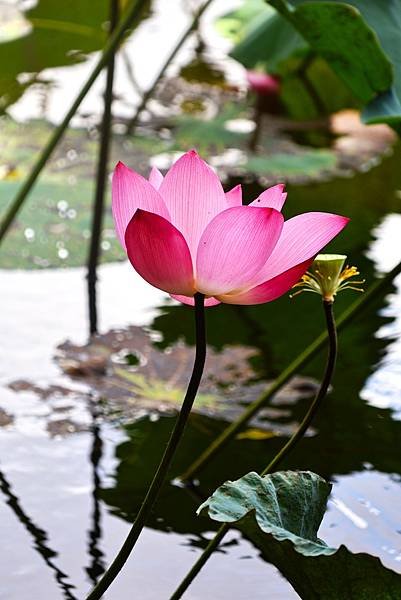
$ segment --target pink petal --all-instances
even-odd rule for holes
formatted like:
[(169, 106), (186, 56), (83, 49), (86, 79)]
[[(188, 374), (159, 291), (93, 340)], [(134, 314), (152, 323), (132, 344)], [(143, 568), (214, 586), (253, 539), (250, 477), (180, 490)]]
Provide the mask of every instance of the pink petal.
[(227, 192), (225, 194), (226, 201), (229, 207), (237, 206), (241, 206), (242, 204), (242, 189), (241, 184), (239, 184)]
[(265, 282), (301, 263), (316, 256), (349, 222), (348, 218), (330, 213), (316, 212), (308, 212), (294, 217), (285, 222), (279, 240), (267, 262), (251, 283), (252, 287)]
[(196, 265), (196, 288), (207, 295), (212, 296), (233, 292), (251, 286), (250, 282), (265, 263), (276, 244), (281, 232), (283, 221), (281, 213), (270, 208), (257, 209), (246, 206), (228, 208), (215, 217), (206, 228), (199, 242)]
[(183, 236), (169, 221), (158, 215), (138, 209), (128, 225), (125, 236), (128, 257), (135, 270), (147, 281), (152, 285), (169, 293), (178, 294), (189, 296), (194, 294), (192, 261), (187, 244)]
[(210, 167), (193, 150), (183, 155), (168, 171), (159, 190), (165, 202), (171, 216), (171, 221), (183, 234), (189, 246), (193, 260), (195, 261), (199, 240), (207, 224), (219, 213), (227, 208), (224, 192), (218, 177)]
[[(176, 300), (184, 304), (192, 306), (195, 304), (194, 297), (190, 297), (181, 295), (171, 294), (171, 297)], [(210, 297), (205, 299), (204, 304), (205, 308), (210, 307), (220, 304), (220, 301), (212, 297)]]
[(125, 231), (136, 210), (140, 208), (158, 214), (169, 220), (170, 219), (168, 211), (162, 198), (152, 185), (140, 175), (119, 162), (114, 170), (112, 182), (112, 208), (116, 231), (123, 247), (125, 248)]
[(249, 206), (264, 207), (269, 207), (281, 211), (283, 205), (287, 196), (287, 193), (283, 192), (284, 188), (284, 184), (279, 184), (266, 190), (255, 200)]
[(155, 167), (152, 167), (148, 180), (151, 185), (157, 190), (159, 189), (161, 184), (163, 180), (163, 176), (159, 170)]
[(274, 300), (289, 291), (292, 287), (301, 277), (306, 271), (314, 259), (312, 258), (299, 264), (274, 278), (244, 292), (239, 294), (219, 296), (221, 302), (232, 304), (246, 305), (266, 303)]

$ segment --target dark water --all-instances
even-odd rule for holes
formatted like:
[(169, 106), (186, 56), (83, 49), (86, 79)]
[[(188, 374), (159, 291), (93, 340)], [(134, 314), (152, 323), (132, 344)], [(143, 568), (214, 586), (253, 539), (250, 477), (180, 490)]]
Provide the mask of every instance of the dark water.
[[(58, 397), (43, 400), (30, 391), (15, 393), (6, 384), (17, 378), (27, 378), (39, 384), (62, 384), (65, 380), (52, 360), (55, 346), (67, 337), (83, 342), (86, 329), (83, 271), (70, 269), (59, 272), (2, 272), (2, 333), (4, 356), (2, 361), (0, 406), (15, 420), (0, 430), (0, 519), (3, 557), (0, 563), (0, 599), (11, 600), (34, 598), (82, 598), (116, 552), (144, 495), (173, 423), (171, 416), (144, 416), (132, 422), (106, 421), (96, 417), (96, 407), (89, 408), (78, 385), (75, 399)], [(331, 391), (311, 433), (282, 467), (311, 469), (334, 483), (333, 494), (319, 535), (330, 544), (346, 543), (352, 551), (366, 551), (380, 557), (386, 566), (401, 572), (401, 536), (399, 507), (401, 503), (401, 413), (400, 280), (387, 295), (361, 314), (341, 333), (338, 366)], [(309, 210), (328, 210), (351, 216), (351, 224), (330, 249), (349, 255), (349, 262), (359, 267), (368, 285), (379, 271), (391, 268), (401, 257), (399, 240), (401, 175), (399, 150), (372, 171), (332, 182), (290, 188), (285, 216)], [(199, 501), (181, 488), (168, 484), (164, 488), (148, 527), (123, 573), (107, 596), (111, 598), (167, 599), (212, 534), (214, 523), (194, 514)], [(285, 298), (260, 307), (221, 306), (207, 311), (209, 344), (219, 351), (229, 344), (250, 346), (259, 349), (252, 365), (261, 379), (274, 377), (323, 329), (323, 319), (318, 296), (305, 294), (293, 300)], [(190, 346), (193, 341), (192, 310), (167, 304), (162, 294), (140, 281), (126, 265), (109, 265), (102, 267), (100, 297), (103, 328), (133, 323), (150, 326), (160, 347), (168, 347), (181, 338)], [(228, 535), (220, 552), (210, 561), (185, 597), (189, 599), (267, 598), (289, 599), (298, 597), (274, 569), (259, 558), (257, 549), (235, 532)], [(200, 476), (200, 494), (207, 494), (225, 480), (262, 468), (285, 441), (283, 434), (263, 440), (235, 439)], [(190, 422), (170, 477), (178, 475), (227, 424), (222, 420), (194, 414)], [(292, 427), (303, 416), (310, 398), (275, 406), (266, 425), (275, 432)], [(80, 423), (85, 430), (68, 435), (49, 436), (48, 423), (58, 416)], [(320, 355), (302, 373), (318, 380), (324, 362)], [(335, 307), (338, 315), (353, 299), (350, 292), (340, 295)], [(254, 197), (256, 190), (247, 189), (244, 196)]]

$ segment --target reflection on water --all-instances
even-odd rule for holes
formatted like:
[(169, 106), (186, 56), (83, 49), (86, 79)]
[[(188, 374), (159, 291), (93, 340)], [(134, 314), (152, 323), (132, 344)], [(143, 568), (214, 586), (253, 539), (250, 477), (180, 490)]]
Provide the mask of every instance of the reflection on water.
[(320, 530), (321, 535), (329, 545), (336, 547), (343, 543), (354, 552), (361, 552), (370, 549), (371, 553), (379, 555), (384, 565), (399, 572), (401, 571), (401, 551), (399, 506), (401, 501), (401, 477), (397, 474), (385, 474), (368, 468), (364, 471), (335, 478), (335, 490)]
[(92, 407), (93, 418), (93, 422), (91, 430), (92, 436), (92, 446), (90, 454), (90, 461), (93, 467), (92, 492), (93, 504), (91, 526), (88, 532), (88, 554), (91, 559), (90, 564), (86, 569), (91, 581), (95, 584), (100, 576), (104, 572), (106, 567), (104, 559), (104, 554), (99, 546), (102, 538), (101, 515), (100, 501), (99, 494), (101, 485), (100, 462), (102, 457), (103, 447), (103, 442), (101, 436), (101, 427), (97, 420), (96, 410)]
[(12, 510), (20, 523), (25, 527), (27, 532), (31, 535), (34, 543), (34, 547), (43, 558), (47, 566), (54, 572), (56, 580), (63, 592), (64, 597), (70, 600), (75, 600), (75, 596), (71, 592), (73, 586), (66, 581), (67, 575), (60, 570), (55, 563), (54, 559), (58, 554), (47, 545), (47, 536), (46, 532), (37, 526), (25, 512), (18, 497), (14, 494), (11, 486), (2, 472), (0, 470), (0, 489), (4, 497), (5, 501)]
[[(85, 340), (86, 323), (83, 269), (67, 269), (60, 271), (2, 272), (2, 346), (0, 407), (15, 420), (0, 431), (1, 487), (0, 512), (3, 539), (8, 539), (7, 558), (0, 563), (0, 576), (7, 600), (24, 600), (32, 597), (81, 598), (115, 554), (147, 486), (173, 422), (170, 416), (147, 417), (128, 423), (102, 421), (87, 398), (87, 385), (76, 383), (76, 396), (41, 399), (31, 391), (13, 392), (6, 385), (14, 379), (31, 379), (39, 385), (70, 385), (71, 381), (59, 371), (52, 359), (55, 347), (67, 337), (80, 344)], [(344, 542), (354, 551), (363, 550), (379, 556), (388, 567), (401, 572), (401, 539), (398, 532), (401, 464), (396, 450), (401, 442), (399, 375), (401, 360), (399, 337), (400, 280), (387, 298), (380, 299), (341, 334), (338, 367), (332, 390), (310, 436), (303, 441), (295, 455), (287, 459), (284, 467), (310, 469), (335, 482), (333, 496), (320, 533), (331, 546)], [(325, 208), (352, 216), (352, 224), (332, 249), (347, 253), (370, 283), (375, 272), (392, 267), (384, 257), (396, 261), (400, 201), (395, 192), (400, 186), (396, 154), (379, 168), (355, 178), (290, 190), (287, 214)], [(110, 600), (130, 598), (135, 588), (145, 600), (166, 599), (212, 534), (214, 523), (194, 515), (197, 499), (179, 487), (167, 484), (132, 560), (109, 594)], [(262, 307), (219, 307), (207, 311), (210, 343), (218, 350), (228, 343), (256, 347), (260, 353), (251, 361), (262, 379), (277, 374), (324, 326), (317, 297), (306, 294), (292, 301), (286, 298)], [(103, 331), (113, 326), (146, 325), (164, 337), (158, 345), (169, 346), (180, 337), (192, 343), (192, 310), (166, 302), (164, 295), (146, 285), (125, 263), (101, 267), (100, 302)], [(265, 598), (267, 580), (271, 599), (297, 598), (284, 580), (258, 557), (258, 551), (234, 531), (186, 595), (191, 599)], [(283, 435), (261, 440), (235, 439), (201, 475), (200, 490), (204, 495), (227, 478), (235, 478), (252, 469), (261, 469), (283, 443)], [(194, 414), (171, 472), (173, 478), (227, 425), (216, 417)], [(283, 431), (302, 416), (309, 401), (305, 397), (294, 404), (284, 400), (266, 415), (266, 427)], [(79, 424), (76, 434), (48, 436), (48, 424), (61, 419)], [(322, 368), (322, 357), (317, 358), (304, 369), (304, 374), (318, 379)], [(340, 313), (351, 298), (343, 293), (335, 307)], [(369, 242), (367, 231), (378, 238)]]
[[(383, 309), (382, 314), (391, 318), (390, 323), (382, 326), (377, 332), (378, 337), (388, 340), (384, 354), (361, 392), (361, 397), (374, 406), (381, 408), (393, 408), (393, 418), (400, 419), (401, 415), (401, 295), (401, 279), (397, 278), (395, 282), (395, 292), (391, 298), (391, 302)], [(376, 231), (377, 238), (371, 247), (369, 254), (374, 261), (379, 271), (386, 271), (391, 269), (400, 258), (394, 250), (394, 241), (398, 238), (401, 225), (401, 214), (389, 214), (382, 221)]]

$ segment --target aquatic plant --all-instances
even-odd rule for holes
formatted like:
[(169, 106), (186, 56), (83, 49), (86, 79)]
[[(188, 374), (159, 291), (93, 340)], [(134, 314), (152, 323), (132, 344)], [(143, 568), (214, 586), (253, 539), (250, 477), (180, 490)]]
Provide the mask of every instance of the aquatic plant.
[[(120, 572), (134, 547), (155, 503), (166, 477), (182, 435), (200, 384), (206, 357), (205, 306), (213, 306), (222, 302), (232, 304), (255, 304), (273, 300), (288, 291), (311, 264), (316, 253), (346, 226), (348, 218), (326, 213), (305, 213), (285, 222), (280, 210), (286, 198), (282, 184), (264, 191), (250, 206), (243, 206), (240, 185), (225, 194), (218, 178), (209, 166), (192, 150), (178, 160), (164, 178), (156, 168), (151, 171), (148, 181), (119, 162), (114, 173), (112, 189), (112, 204), (117, 234), (135, 270), (147, 281), (183, 303), (195, 306), (196, 349), (194, 366), (186, 394), (169, 441), (149, 489), (127, 537), (115, 559), (89, 595), (88, 600), (100, 599)], [(334, 340), (328, 364), (328, 374), (333, 373), (336, 345)], [(330, 377), (326, 375), (320, 393), (325, 395)], [(321, 403), (319, 394), (316, 402)], [(328, 323), (331, 314), (328, 310)]]

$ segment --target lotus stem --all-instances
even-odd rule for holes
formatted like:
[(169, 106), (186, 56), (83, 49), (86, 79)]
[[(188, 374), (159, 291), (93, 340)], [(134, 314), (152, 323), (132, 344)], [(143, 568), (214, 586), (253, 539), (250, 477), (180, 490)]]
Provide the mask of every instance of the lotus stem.
[[(181, 476), (182, 481), (191, 481), (244, 427), (253, 416), (298, 372), (313, 359), (324, 346), (328, 336), (327, 330), (313, 340), (308, 347), (295, 358), (279, 375), (261, 396), (251, 403), (238, 419), (229, 425), (188, 468)], [(388, 288), (396, 276), (401, 273), (401, 261), (390, 272), (370, 286), (365, 293), (356, 300), (345, 310), (341, 314), (337, 320), (337, 330), (340, 331), (350, 323), (355, 316), (359, 316), (360, 312)]]
[(329, 301), (323, 300), (323, 304), (326, 321), (329, 347), (326, 367), (322, 381), (318, 391), (310, 407), (298, 428), (288, 441), (261, 473), (262, 476), (271, 473), (283, 460), (289, 453), (294, 446), (302, 439), (314, 418), (321, 404), (327, 393), (335, 368), (338, 347), (336, 326), (333, 311), (333, 301)]
[(23, 184), (4, 216), (0, 225), (0, 243), (4, 238), (40, 174), (64, 133), (80, 105), (100, 73), (106, 65), (111, 55), (113, 55), (122, 41), (127, 31), (135, 22), (140, 16), (142, 11), (147, 3), (147, 0), (137, 0), (132, 2), (129, 9), (120, 23), (108, 40), (97, 63), (69, 109), (63, 120), (54, 131), (48, 142), (42, 151)]
[(259, 142), (262, 131), (263, 119), (262, 100), (258, 94), (256, 100), (254, 111), (254, 121), (255, 127), (250, 137), (249, 142), (249, 150), (254, 153), (258, 152), (257, 151)]
[[(278, 465), (284, 459), (303, 437), (310, 425), (326, 395), (334, 372), (337, 354), (337, 334), (333, 311), (333, 302), (323, 300), (323, 304), (326, 322), (328, 341), (329, 339), (328, 355), (325, 370), (321, 384), (317, 393), (305, 416), (297, 429), (288, 441), (274, 457), (262, 472), (262, 476), (266, 475), (272, 472)], [(170, 598), (170, 600), (178, 600), (183, 595), (209, 558), (217, 548), (230, 528), (229, 524), (223, 524), (218, 530), (215, 536), (209, 543), (203, 552)]]
[(128, 535), (115, 559), (94, 588), (87, 597), (87, 600), (96, 600), (102, 597), (118, 575), (130, 555), (156, 501), (161, 488), (165, 481), (174, 456), (185, 429), (199, 386), (203, 372), (206, 356), (206, 343), (204, 301), (204, 294), (196, 293), (195, 298), (196, 351), (193, 370), (184, 400), (169, 441), (155, 475)]
[[(97, 270), (100, 254), (100, 244), (104, 212), (104, 200), (107, 177), (107, 171), (111, 132), (113, 90), (114, 70), (114, 54), (111, 54), (108, 61), (107, 68), (107, 76), (104, 97), (104, 103), (99, 150), (96, 180), (96, 187), (93, 206), (91, 234), (87, 266), (88, 309), (89, 317), (89, 329), (90, 335), (97, 333), (98, 329), (97, 300), (96, 288), (97, 278)], [(119, 4), (118, 0), (110, 0), (110, 25), (109, 34), (111, 35), (117, 26), (119, 10)]]

